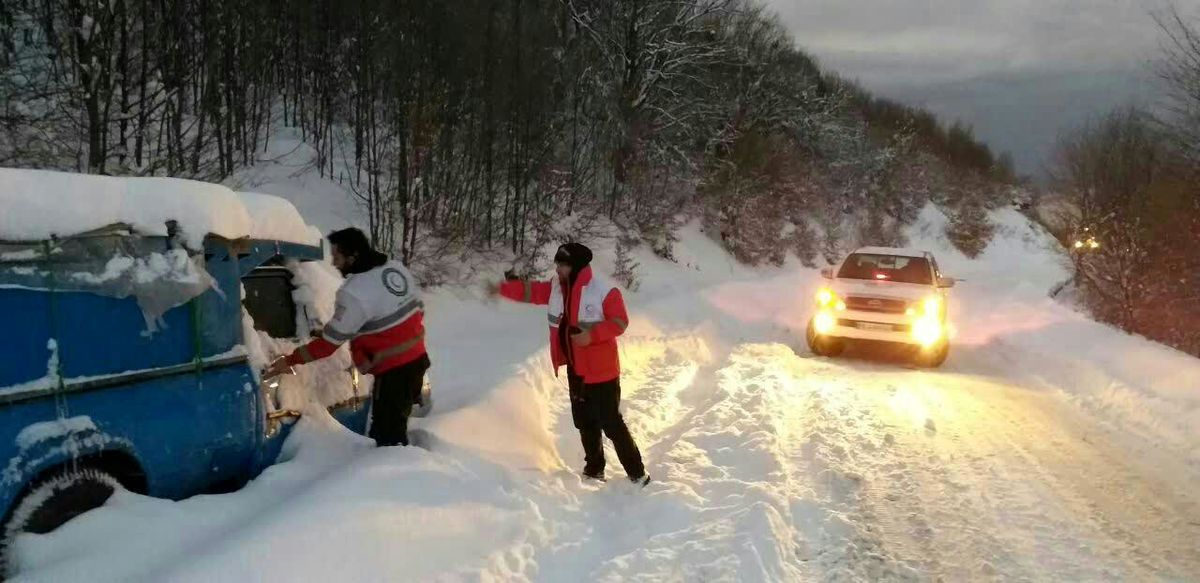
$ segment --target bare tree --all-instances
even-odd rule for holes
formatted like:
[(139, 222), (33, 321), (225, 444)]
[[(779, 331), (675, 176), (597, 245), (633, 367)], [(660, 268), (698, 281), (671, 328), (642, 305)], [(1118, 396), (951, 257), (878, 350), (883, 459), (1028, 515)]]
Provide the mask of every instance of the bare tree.
[(1191, 350), (1200, 349), (1200, 337), (1194, 324), (1200, 321), (1194, 290), (1198, 282), (1193, 270), (1200, 265), (1200, 241), (1194, 236), (1200, 199), (1193, 172), (1174, 148), (1174, 143), (1148, 116), (1134, 109), (1119, 110), (1063, 139), (1058, 152), (1056, 181), (1078, 211), (1073, 224), (1067, 227), (1067, 244), (1076, 267), (1077, 282), (1096, 316), (1130, 330)]
[(1168, 11), (1155, 16), (1164, 38), (1163, 57), (1159, 66), (1160, 77), (1165, 81), (1167, 88), (1168, 107), (1171, 118), (1169, 125), (1181, 148), (1194, 162), (1200, 164), (1200, 32), (1195, 23), (1185, 18), (1173, 5)]
[[(282, 0), (249, 3), (232, 0), (11, 0), (0, 3), (0, 164), (126, 175), (166, 175), (221, 181), (239, 173), (279, 136), (296, 136), (312, 159), (296, 170), (335, 182), (359, 200), (375, 244), (419, 266), (468, 249), (488, 249), (530, 266), (542, 246), (609, 222), (633, 229), (658, 254), (671, 258), (676, 229), (687, 213), (702, 210), (742, 258), (780, 263), (789, 248), (809, 257), (817, 250), (814, 216), (824, 221), (825, 252), (857, 236), (890, 240), (931, 193), (910, 188), (898, 176), (922, 165), (908, 162), (920, 151), (957, 165), (991, 165), (992, 155), (963, 128), (942, 128), (930, 114), (875, 99), (867, 92), (825, 74), (771, 13), (753, 0)], [(845, 211), (865, 208), (865, 222), (846, 215)]]

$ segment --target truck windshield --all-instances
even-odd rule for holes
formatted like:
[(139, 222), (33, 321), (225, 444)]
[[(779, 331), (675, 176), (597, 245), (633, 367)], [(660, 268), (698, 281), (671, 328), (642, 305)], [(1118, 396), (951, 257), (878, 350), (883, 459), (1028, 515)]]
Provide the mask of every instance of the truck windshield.
[(928, 285), (932, 284), (932, 270), (926, 258), (889, 255), (859, 254), (852, 254), (847, 259), (839, 271), (837, 278), (888, 281), (916, 284)]

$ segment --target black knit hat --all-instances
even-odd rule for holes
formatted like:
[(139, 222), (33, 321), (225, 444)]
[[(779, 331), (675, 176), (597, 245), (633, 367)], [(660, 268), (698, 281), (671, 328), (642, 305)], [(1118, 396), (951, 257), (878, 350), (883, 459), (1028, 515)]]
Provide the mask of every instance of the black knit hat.
[(593, 257), (592, 251), (587, 247), (582, 244), (573, 242), (562, 245), (558, 249), (554, 258), (554, 262), (568, 265), (572, 267), (573, 271), (578, 272), (589, 265)]

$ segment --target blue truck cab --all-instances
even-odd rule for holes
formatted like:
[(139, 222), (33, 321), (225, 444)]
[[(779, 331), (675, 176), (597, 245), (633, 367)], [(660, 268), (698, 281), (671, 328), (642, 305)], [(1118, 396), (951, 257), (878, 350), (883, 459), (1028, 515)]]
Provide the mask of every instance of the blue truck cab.
[[(0, 242), (0, 321), (5, 322), (0, 357), (0, 509), (3, 513), (5, 542), (23, 532), (44, 533), (105, 502), (117, 486), (151, 496), (173, 499), (238, 488), (273, 463), (301, 411), (280, 407), (273, 383), (262, 383), (246, 345), (248, 334), (263, 334), (293, 345), (309, 332), (303, 326), (309, 307), (293, 299), (296, 266), (324, 258), (321, 247), (273, 240), (205, 238), (203, 249), (186, 249), (175, 234), (147, 237), (119, 224), (95, 231), (47, 241)], [(331, 415), (357, 434), (366, 430), (369, 402), (357, 389), (357, 376), (343, 370), (340, 379), (355, 383), (350, 398), (327, 405)]]

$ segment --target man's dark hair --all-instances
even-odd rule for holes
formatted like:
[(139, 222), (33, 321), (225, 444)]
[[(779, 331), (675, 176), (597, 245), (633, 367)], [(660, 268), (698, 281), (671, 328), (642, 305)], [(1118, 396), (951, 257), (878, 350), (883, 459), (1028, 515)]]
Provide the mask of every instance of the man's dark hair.
[(331, 245), (335, 246), (341, 254), (350, 259), (350, 263), (344, 271), (348, 273), (362, 273), (383, 265), (387, 262), (388, 258), (385, 254), (376, 251), (371, 245), (367, 237), (359, 228), (347, 228), (330, 233), (327, 237)]

